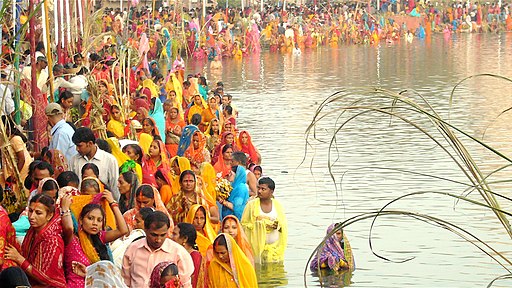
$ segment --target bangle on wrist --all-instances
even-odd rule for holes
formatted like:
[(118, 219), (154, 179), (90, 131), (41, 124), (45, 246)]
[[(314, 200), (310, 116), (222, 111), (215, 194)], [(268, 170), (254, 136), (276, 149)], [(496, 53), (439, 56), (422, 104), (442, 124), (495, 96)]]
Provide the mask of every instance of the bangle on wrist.
[(115, 203), (110, 204), (111, 209), (112, 208), (117, 207), (119, 207), (119, 205), (117, 202)]
[(109, 202), (110, 207), (111, 206), (115, 204), (117, 204), (119, 203), (115, 200), (111, 201), (113, 202)]
[(70, 210), (65, 210), (67, 211), (62, 211), (60, 212), (60, 216), (63, 216), (67, 214), (70, 214)]

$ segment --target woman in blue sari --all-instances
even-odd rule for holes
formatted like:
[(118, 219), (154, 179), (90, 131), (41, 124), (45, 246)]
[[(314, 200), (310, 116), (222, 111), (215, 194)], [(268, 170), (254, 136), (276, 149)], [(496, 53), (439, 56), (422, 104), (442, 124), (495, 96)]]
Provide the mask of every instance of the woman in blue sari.
[(155, 120), (158, 130), (161, 134), (160, 135), (164, 140), (165, 138), (164, 131), (166, 131), (165, 128), (165, 119), (163, 107), (162, 103), (159, 98), (155, 97), (151, 99), (151, 108), (150, 106), (149, 116)]
[(222, 207), (221, 212), (221, 219), (229, 215), (233, 215), (240, 219), (242, 218), (242, 215), (249, 198), (249, 191), (245, 181), (247, 181), (246, 170), (243, 166), (232, 166), (232, 172), (229, 174), (228, 179), (230, 181), (233, 188), (229, 196), (226, 200), (220, 200), (219, 202)]
[(196, 114), (192, 116), (191, 120), (191, 124), (188, 125), (183, 128), (182, 135), (181, 135), (178, 147), (177, 156), (183, 156), (185, 152), (191, 144), (193, 135), (197, 130), (199, 130), (198, 126), (201, 122), (201, 115), (197, 114)]

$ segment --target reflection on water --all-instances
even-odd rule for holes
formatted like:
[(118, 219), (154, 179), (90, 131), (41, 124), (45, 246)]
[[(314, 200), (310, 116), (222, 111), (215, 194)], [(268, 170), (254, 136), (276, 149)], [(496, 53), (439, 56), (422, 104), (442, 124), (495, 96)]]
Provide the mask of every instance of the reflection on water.
[(261, 265), (256, 264), (256, 268), (258, 281), (260, 283), (260, 287), (264, 288), (265, 287), (280, 287), (287, 286), (288, 284), (287, 274), (284, 267), (283, 263), (269, 263)]
[[(304, 51), (301, 56), (262, 53), (239, 61), (233, 59), (225, 60), (222, 78), (226, 91), (234, 96), (234, 101), (240, 113), (239, 128), (248, 130), (263, 157), (263, 173), (276, 181), (275, 197), (281, 201), (288, 217), (289, 235), (284, 267), (258, 267), (259, 281), (265, 287), (302, 287), (307, 259), (324, 236), (328, 225), (364, 212), (378, 209), (391, 200), (406, 193), (435, 191), (460, 194), (468, 187), (440, 179), (468, 182), (450, 158), (421, 133), (397, 121), (393, 122), (371, 115), (347, 126), (347, 130), (336, 138), (339, 160), (333, 168), (338, 185), (336, 189), (327, 173), (327, 145), (317, 142), (309, 149), (304, 163), (305, 142), (304, 133), (318, 106), (328, 96), (344, 87), (377, 86), (398, 92), (404, 89), (414, 89), (423, 95), (441, 115), (474, 136), (482, 137), (506, 155), (511, 155), (510, 135), (512, 128), (512, 112), (495, 119), (505, 107), (512, 107), (512, 85), (490, 78), (469, 80), (456, 90), (453, 109), (449, 111), (448, 102), (452, 87), (464, 77), (479, 73), (494, 73), (512, 77), (512, 33), (499, 35), (483, 34), (457, 35), (448, 40), (437, 36), (429, 42), (417, 41), (392, 45), (382, 43), (379, 47), (347, 46)], [(374, 256), (368, 246), (369, 220), (346, 227), (358, 268), (347, 282), (352, 287), (482, 287), (506, 271), (479, 250), (446, 230), (409, 218), (390, 216), (378, 219), (373, 234), (373, 247), (376, 252), (394, 260), (415, 257), (410, 261), (402, 264), (384, 261)], [(448, 220), (469, 230), (512, 259), (509, 239), (492, 213), (482, 208), (466, 203), (456, 203), (450, 198), (426, 194), (396, 202), (392, 208), (427, 214)], [(505, 163), (479, 146), (465, 142), (485, 174)], [(329, 141), (335, 126), (334, 120), (316, 131), (319, 138)], [(207, 62), (188, 63), (191, 72), (203, 71), (208, 76)], [(439, 179), (377, 168), (402, 169), (439, 176)], [(308, 271), (306, 282), (311, 286), (320, 286), (319, 279)], [(509, 196), (512, 187), (510, 183), (495, 184)], [(504, 210), (512, 210), (512, 203), (503, 203)], [(510, 168), (500, 174), (510, 179)], [(512, 283), (504, 280), (498, 284), (511, 287)], [(475, 200), (482, 200), (478, 194), (471, 194)]]
[(318, 284), (324, 287), (346, 287), (350, 286), (353, 273), (353, 271), (349, 270), (344, 270), (337, 272), (329, 271), (324, 269), (319, 271), (318, 273), (312, 273), (313, 277), (317, 278)]

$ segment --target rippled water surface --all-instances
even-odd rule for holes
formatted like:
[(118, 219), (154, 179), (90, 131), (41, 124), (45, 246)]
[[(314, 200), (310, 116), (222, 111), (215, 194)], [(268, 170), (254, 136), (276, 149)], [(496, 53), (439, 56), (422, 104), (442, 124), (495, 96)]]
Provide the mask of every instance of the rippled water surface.
[[(512, 105), (512, 84), (490, 78), (479, 78), (467, 81), (456, 90), (453, 106), (449, 111), (449, 98), (452, 87), (464, 77), (480, 73), (492, 73), (512, 77), (512, 34), (495, 35), (473, 34), (447, 39), (435, 37), (430, 41), (415, 41), (411, 44), (402, 43), (377, 47), (347, 46), (306, 51), (300, 56), (265, 53), (238, 61), (225, 59), (223, 75), (210, 75), (205, 62), (187, 63), (191, 71), (204, 71), (210, 80), (221, 78), (225, 84), (225, 90), (234, 96), (234, 102), (240, 113), (239, 128), (249, 130), (255, 143), (262, 154), (264, 174), (273, 178), (277, 184), (275, 195), (284, 205), (289, 223), (289, 241), (284, 266), (257, 267), (261, 286), (272, 287), (282, 286), (297, 287), (304, 286), (304, 272), (308, 257), (323, 237), (328, 225), (368, 211), (375, 211), (393, 199), (410, 192), (449, 192), (461, 195), (467, 187), (444, 179), (469, 183), (467, 179), (446, 153), (425, 136), (409, 126), (382, 116), (370, 115), (352, 122), (336, 137), (338, 152), (330, 158), (339, 160), (333, 168), (338, 190), (327, 173), (328, 145), (310, 138), (312, 145), (305, 156), (305, 132), (318, 106), (326, 97), (343, 88), (366, 86), (376, 86), (398, 92), (404, 89), (414, 89), (423, 95), (441, 115), (473, 136), (481, 138), (485, 134), (484, 140), (506, 155), (511, 156), (512, 116), (505, 114), (496, 120), (499, 113)], [(368, 240), (370, 220), (361, 221), (346, 228), (356, 260), (357, 270), (353, 273), (329, 279), (331, 288), (346, 285), (353, 287), (484, 287), (494, 278), (508, 272), (474, 246), (448, 231), (411, 218), (394, 216), (378, 218), (372, 235), (374, 252), (395, 261), (415, 257), (406, 263), (388, 262), (372, 255)], [(442, 218), (468, 230), (512, 259), (511, 241), (492, 212), (468, 203), (456, 203), (452, 198), (431, 194), (424, 194), (402, 200), (392, 205), (389, 209), (406, 210)], [(505, 163), (496, 156), (464, 139), (465, 143), (483, 172), (487, 173)], [(336, 115), (319, 125), (316, 133), (320, 139), (329, 141), (335, 127)], [(512, 184), (504, 183), (493, 186), (496, 190), (510, 197)], [(307, 286), (320, 286), (319, 279), (307, 270)], [(437, 176), (435, 178), (379, 168), (394, 168)], [(509, 169), (497, 175), (501, 179), (511, 179)], [(512, 281), (497, 282), (496, 287), (511, 287)], [(503, 201), (502, 206), (506, 211), (512, 208), (511, 202)], [(481, 197), (475, 193), (470, 198), (481, 201)], [(425, 120), (417, 119), (423, 125)]]

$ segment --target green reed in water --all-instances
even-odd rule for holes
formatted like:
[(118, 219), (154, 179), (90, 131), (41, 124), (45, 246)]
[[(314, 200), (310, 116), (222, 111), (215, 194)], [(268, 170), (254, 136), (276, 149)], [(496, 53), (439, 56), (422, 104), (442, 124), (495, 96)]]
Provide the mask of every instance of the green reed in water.
[[(374, 169), (390, 170), (435, 178), (463, 185), (466, 187), (461, 194), (440, 192), (416, 192), (406, 194), (394, 199), (376, 211), (370, 211), (347, 219), (330, 232), (316, 248), (308, 260), (304, 274), (304, 282), (306, 286), (307, 269), (316, 252), (323, 247), (325, 241), (339, 230), (347, 226), (362, 220), (373, 219), (368, 237), (370, 249), (374, 255), (386, 261), (405, 262), (415, 257), (396, 261), (377, 254), (372, 247), (372, 231), (378, 217), (394, 215), (410, 217), (450, 231), (475, 246), (506, 270), (507, 274), (496, 278), (489, 283), (488, 288), (498, 280), (512, 278), (511, 260), (469, 231), (445, 220), (428, 215), (399, 210), (389, 210), (388, 206), (405, 198), (426, 194), (442, 195), (483, 207), (492, 211), (512, 240), (512, 228), (507, 217), (512, 214), (500, 208), (500, 201), (505, 201), (510, 204), (512, 199), (494, 191), (491, 185), (501, 183), (511, 182), (511, 180), (492, 180), (492, 176), (512, 166), (512, 159), (483, 141), (483, 134), (481, 139), (469, 134), (451, 123), (450, 119), (444, 119), (424, 96), (415, 91), (405, 90), (397, 93), (386, 89), (365, 87), (357, 87), (339, 91), (324, 100), (316, 110), (312, 121), (305, 131), (306, 141), (304, 164), (309, 149), (315, 148), (314, 140), (328, 145), (327, 166), (332, 182), (337, 185), (333, 169), (340, 158), (337, 136), (349, 129), (349, 125), (375, 115), (380, 120), (384, 117), (391, 127), (394, 121), (400, 121), (412, 127), (425, 136), (444, 152), (464, 175), (467, 182), (456, 181), (438, 176), (395, 168), (370, 167)], [(488, 173), (484, 173), (471, 155), (468, 143), (462, 140), (477, 144), (501, 159), (506, 163)], [(512, 83), (512, 79), (503, 76), (491, 74), (478, 74), (463, 79), (453, 87), (449, 100), (450, 110), (457, 90), (466, 80), (483, 77), (490, 77)], [(478, 192), (481, 200), (469, 199), (468, 195), (474, 191)], [(325, 134), (325, 129), (332, 129), (333, 132), (328, 132), (330, 139), (326, 140), (321, 139), (320, 135)], [(506, 107), (496, 118), (510, 111), (512, 107)], [(320, 273), (320, 283), (324, 284)], [(386, 133), (382, 132), (382, 136), (386, 138)]]

